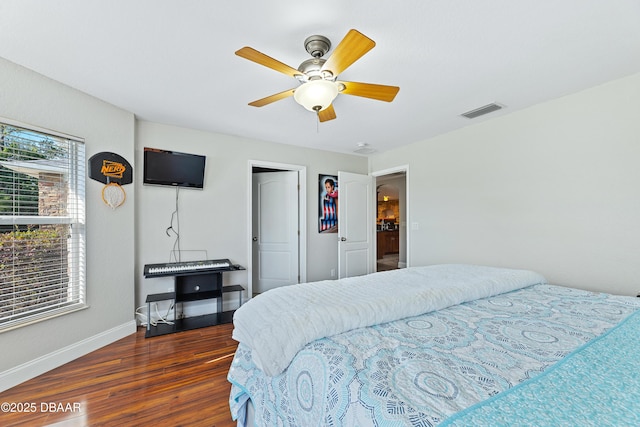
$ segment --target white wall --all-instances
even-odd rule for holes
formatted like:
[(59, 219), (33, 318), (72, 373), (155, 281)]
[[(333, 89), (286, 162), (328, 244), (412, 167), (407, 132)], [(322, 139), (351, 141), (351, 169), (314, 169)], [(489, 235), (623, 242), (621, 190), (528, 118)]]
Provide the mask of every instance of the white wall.
[[(330, 278), (330, 269), (337, 269), (337, 234), (318, 234), (318, 174), (337, 174), (338, 170), (366, 174), (368, 165), (367, 157), (342, 154), (247, 139), (142, 121), (138, 121), (136, 135), (136, 161), (140, 166), (136, 172), (136, 286), (137, 290), (136, 303), (138, 307), (143, 305), (147, 294), (167, 291), (173, 284), (172, 278), (143, 279), (144, 264), (169, 262), (174, 240), (164, 233), (170, 223), (171, 215), (175, 208), (175, 190), (170, 188), (142, 185), (143, 147), (150, 147), (207, 155), (204, 190), (181, 189), (179, 194), (180, 238), (182, 250), (205, 251), (209, 259), (229, 258), (232, 262), (247, 266), (250, 231), (247, 227), (249, 160), (305, 166), (307, 175), (307, 282)], [(247, 271), (225, 274), (225, 284), (247, 284)]]
[[(90, 308), (39, 323), (0, 333), (0, 390), (37, 375), (135, 331), (133, 311), (134, 293), (134, 216), (135, 188), (132, 184), (124, 187), (127, 193), (127, 202), (115, 211), (108, 207), (101, 200), (102, 184), (86, 178), (86, 201), (87, 301)], [(0, 116), (41, 127), (84, 138), (87, 159), (97, 152), (108, 151), (120, 154), (134, 166), (134, 115), (0, 58)]]
[(409, 220), (411, 266), (461, 262), (532, 269), (544, 274), (551, 283), (636, 296), (640, 288), (640, 73), (599, 86), (372, 157), (369, 170), (375, 171), (409, 163), (411, 172), (409, 179), (410, 205)]

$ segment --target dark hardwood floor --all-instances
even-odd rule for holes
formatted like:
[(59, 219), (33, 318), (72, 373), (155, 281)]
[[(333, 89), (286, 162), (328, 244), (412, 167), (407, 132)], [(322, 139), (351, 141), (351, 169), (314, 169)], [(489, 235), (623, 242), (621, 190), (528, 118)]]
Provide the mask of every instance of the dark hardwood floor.
[(0, 403), (6, 402), (22, 412), (6, 412), (6, 404), (0, 412), (0, 426), (159, 426), (181, 426), (230, 427), (235, 425), (231, 418), (228, 403), (230, 384), (225, 379), (238, 342), (231, 339), (232, 325), (227, 324), (145, 339), (143, 327), (136, 333), (4, 392), (0, 394)]

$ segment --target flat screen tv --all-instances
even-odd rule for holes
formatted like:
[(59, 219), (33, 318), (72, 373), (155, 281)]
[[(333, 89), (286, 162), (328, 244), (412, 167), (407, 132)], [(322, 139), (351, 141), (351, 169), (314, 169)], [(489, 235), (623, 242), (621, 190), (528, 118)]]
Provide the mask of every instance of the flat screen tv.
[(146, 184), (183, 187), (203, 189), (206, 156), (144, 147), (144, 162), (143, 183)]

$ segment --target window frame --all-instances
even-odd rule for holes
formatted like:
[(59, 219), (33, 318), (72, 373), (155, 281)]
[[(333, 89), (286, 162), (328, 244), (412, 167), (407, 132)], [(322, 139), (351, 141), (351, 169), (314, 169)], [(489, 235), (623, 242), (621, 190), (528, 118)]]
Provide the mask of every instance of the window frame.
[[(0, 225), (57, 225), (64, 224), (69, 225), (68, 236), (66, 241), (67, 255), (67, 270), (68, 274), (67, 289), (73, 296), (68, 304), (61, 306), (59, 302), (50, 304), (51, 306), (35, 313), (0, 319), (0, 333), (4, 332), (88, 308), (86, 293), (86, 188), (86, 151), (85, 140), (79, 137), (24, 123), (0, 116), (0, 125), (5, 125), (68, 141), (68, 155), (71, 160), (64, 171), (68, 174), (66, 207), (73, 205), (73, 212), (67, 211), (65, 215), (48, 216), (44, 215), (11, 215), (0, 215)], [(16, 285), (12, 282), (11, 286)]]

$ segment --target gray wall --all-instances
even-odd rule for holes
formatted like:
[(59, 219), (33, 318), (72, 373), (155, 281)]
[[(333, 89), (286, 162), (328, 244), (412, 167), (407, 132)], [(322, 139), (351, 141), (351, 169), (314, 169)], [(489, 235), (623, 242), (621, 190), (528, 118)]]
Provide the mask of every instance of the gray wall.
[[(168, 262), (175, 238), (167, 236), (165, 232), (175, 208), (175, 189), (142, 184), (142, 160), (144, 147), (167, 149), (207, 156), (204, 190), (182, 189), (179, 194), (180, 238), (182, 251), (200, 251), (212, 259), (225, 258), (246, 266), (248, 257), (248, 243), (251, 237), (248, 230), (249, 160), (305, 166), (307, 175), (307, 282), (330, 278), (330, 271), (337, 268), (337, 234), (318, 234), (318, 174), (337, 174), (338, 170), (367, 174), (368, 158), (360, 156), (334, 153), (188, 129), (149, 122), (138, 121), (136, 136), (136, 160), (140, 166), (136, 173), (136, 243), (137, 265), (136, 270), (137, 306), (142, 306), (147, 294), (167, 291), (173, 283), (171, 278), (144, 279), (142, 275), (144, 264)], [(225, 276), (226, 283), (247, 284), (247, 272), (234, 272)]]
[[(86, 178), (86, 205), (87, 295), (88, 309), (0, 334), (0, 389), (2, 389), (2, 374), (21, 366), (36, 375), (41, 365), (28, 363), (55, 352), (58, 362), (100, 345), (101, 341), (96, 336), (121, 336), (134, 332), (134, 221), (135, 185), (126, 185), (127, 201), (120, 208), (113, 210), (103, 203), (101, 196), (102, 184)], [(132, 114), (75, 90), (0, 58), (0, 116), (37, 126), (84, 138), (87, 159), (97, 152), (110, 151), (123, 155), (135, 168), (134, 151), (135, 118)]]
[(409, 163), (409, 200), (410, 266), (461, 262), (533, 269), (543, 274), (553, 283), (631, 295), (640, 291), (640, 144), (640, 73), (625, 78), (464, 128), (460, 130), (374, 156), (369, 169), (375, 171)]

